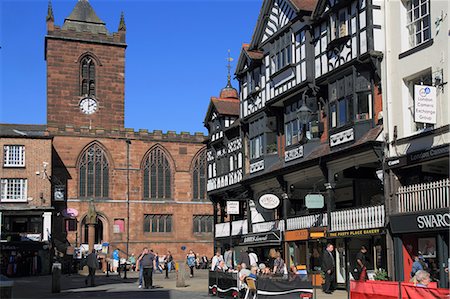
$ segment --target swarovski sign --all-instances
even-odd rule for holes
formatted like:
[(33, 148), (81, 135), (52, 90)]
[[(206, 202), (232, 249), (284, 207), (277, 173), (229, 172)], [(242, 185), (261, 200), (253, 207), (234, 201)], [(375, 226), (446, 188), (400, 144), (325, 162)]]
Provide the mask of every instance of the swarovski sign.
[(448, 209), (441, 209), (437, 210), (431, 210), (428, 212), (423, 211), (418, 213), (412, 214), (398, 214), (390, 216), (390, 226), (393, 233), (409, 233), (431, 231), (447, 231), (450, 227), (450, 213)]
[(427, 215), (417, 216), (417, 225), (419, 229), (428, 229), (441, 228), (445, 228), (450, 227), (450, 213), (446, 213), (444, 214), (437, 214)]

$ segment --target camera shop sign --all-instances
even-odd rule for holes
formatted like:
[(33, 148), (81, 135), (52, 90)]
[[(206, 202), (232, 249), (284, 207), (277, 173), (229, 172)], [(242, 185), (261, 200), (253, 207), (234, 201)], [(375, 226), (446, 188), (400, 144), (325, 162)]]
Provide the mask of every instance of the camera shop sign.
[(415, 113), (414, 114), (415, 122), (432, 124), (436, 124), (436, 113), (437, 109), (436, 98), (436, 87), (431, 86), (419, 85), (414, 85), (414, 109)]
[(440, 211), (435, 211), (430, 213), (426, 213), (403, 215), (395, 215), (391, 216), (391, 226), (392, 232), (397, 233), (418, 232), (422, 231), (439, 230), (448, 230), (450, 227), (450, 212), (447, 210), (442, 210)]

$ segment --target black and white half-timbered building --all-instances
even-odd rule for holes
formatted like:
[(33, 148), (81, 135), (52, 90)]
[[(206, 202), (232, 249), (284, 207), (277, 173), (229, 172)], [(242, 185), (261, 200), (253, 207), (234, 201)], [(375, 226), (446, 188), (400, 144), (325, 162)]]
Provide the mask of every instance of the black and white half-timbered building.
[[(220, 195), (211, 193), (211, 188), (218, 189), (218, 183), (208, 183), (208, 194), (217, 200), (221, 196), (223, 206), (239, 197), (243, 207), (231, 224), (216, 216), (216, 240), (227, 233), (234, 236), (232, 240), (237, 252), (252, 247), (262, 258), (266, 258), (269, 249), (275, 247), (282, 251), (288, 265), (301, 265), (312, 271), (320, 271), (320, 257), (327, 242), (335, 243), (337, 282), (343, 286), (347, 285), (356, 255), (362, 244), (369, 249), (373, 269), (387, 268), (382, 163), (383, 159), (382, 134), (382, 103), (380, 77), (380, 64), (383, 58), (382, 8), (372, 0), (265, 0), (263, 4), (250, 44), (244, 44), (236, 67), (236, 76), (239, 82), (239, 124), (243, 155), (243, 179), (239, 184), (231, 185)], [(209, 155), (209, 165), (218, 156)], [(210, 138), (208, 147), (212, 148), (215, 142)], [(210, 137), (214, 136), (211, 128)]]

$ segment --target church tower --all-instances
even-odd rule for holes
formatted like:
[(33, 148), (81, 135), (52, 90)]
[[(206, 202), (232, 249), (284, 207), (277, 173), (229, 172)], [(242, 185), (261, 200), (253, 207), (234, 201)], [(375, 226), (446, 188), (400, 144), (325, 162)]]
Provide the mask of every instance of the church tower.
[(121, 16), (118, 31), (111, 34), (107, 29), (104, 22), (98, 17), (88, 0), (78, 0), (72, 12), (65, 20), (61, 27), (55, 25), (52, 6), (49, 2), (47, 18), (47, 34), (45, 38), (45, 57), (47, 64), (47, 123), (49, 127), (63, 127), (67, 126), (112, 129), (122, 129), (124, 125), (125, 50), (127, 46), (125, 41), (126, 29), (123, 13)]

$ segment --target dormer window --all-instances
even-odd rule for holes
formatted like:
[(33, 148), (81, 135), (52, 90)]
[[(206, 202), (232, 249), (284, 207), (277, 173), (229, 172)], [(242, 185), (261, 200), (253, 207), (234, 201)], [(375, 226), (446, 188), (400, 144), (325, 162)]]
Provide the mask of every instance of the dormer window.
[(259, 91), (260, 89), (260, 68), (258, 67), (248, 72), (248, 77), (249, 87), (250, 93), (255, 93)]
[(287, 33), (281, 37), (274, 42), (273, 51), (271, 55), (271, 74), (274, 74), (282, 69), (288, 65), (292, 63), (292, 46), (291, 33)]

